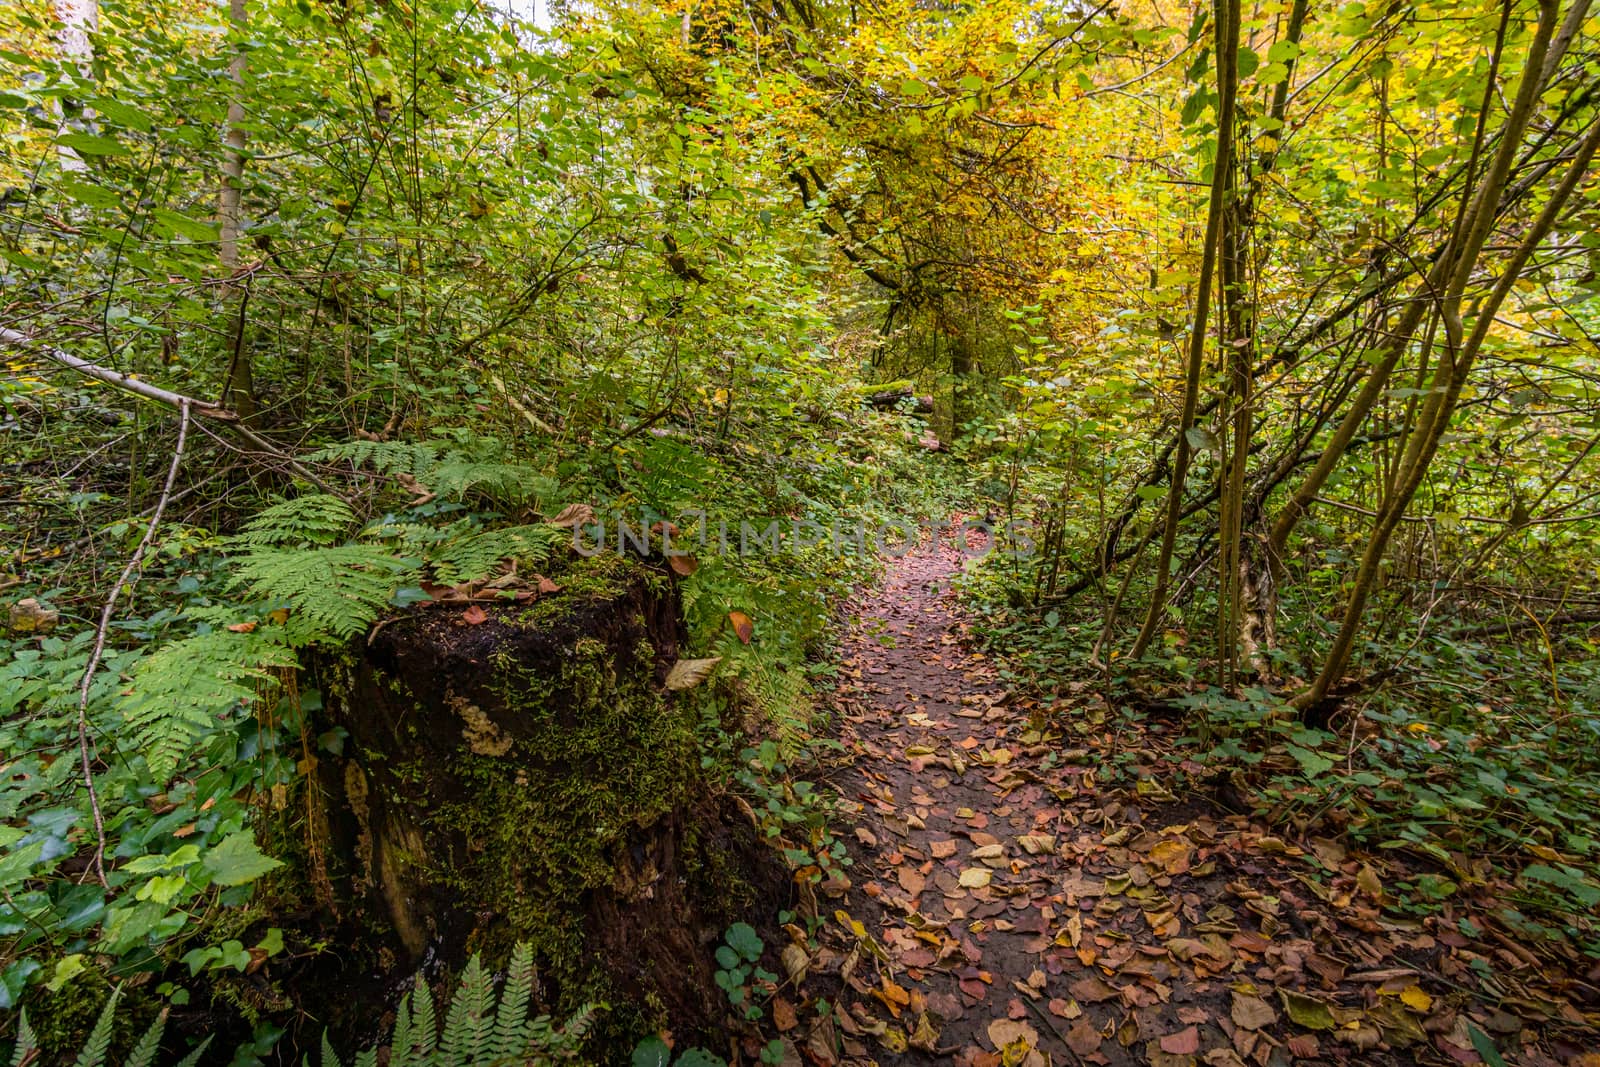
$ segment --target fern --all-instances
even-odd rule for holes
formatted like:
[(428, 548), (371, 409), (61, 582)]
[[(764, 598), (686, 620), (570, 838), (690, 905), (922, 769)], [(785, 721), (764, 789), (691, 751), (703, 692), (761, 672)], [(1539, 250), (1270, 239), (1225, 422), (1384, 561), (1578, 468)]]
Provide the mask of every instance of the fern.
[[(528, 1020), (535, 974), (532, 949), (526, 942), (515, 945), (504, 986), (496, 999), (493, 980), (476, 954), (469, 960), (450, 1005), (444, 1035), (438, 1033), (436, 1015), (427, 984), (419, 976), (412, 991), (401, 999), (391, 1039), (355, 1053), (354, 1067), (377, 1067), (379, 1048), (388, 1045), (388, 1067), (542, 1067), (576, 1057), (603, 1005), (584, 1004), (559, 1028), (547, 1015)], [(88, 1039), (73, 1062), (75, 1067), (105, 1067), (122, 988), (118, 986), (107, 1000)], [(153, 1067), (168, 1014), (164, 1009), (138, 1039), (122, 1067)], [(10, 1067), (25, 1067), (38, 1059), (37, 1040), (24, 1011), (20, 1015)], [(345, 1067), (327, 1035), (322, 1036), (318, 1067)], [(194, 1067), (211, 1043), (209, 1037), (174, 1066)]]
[(475, 580), (492, 572), (500, 562), (507, 558), (522, 559), (536, 565), (547, 560), (567, 535), (563, 530), (547, 525), (539, 524), (486, 530), (457, 539), (442, 541), (426, 553), (438, 581), (452, 585)]
[(134, 683), (118, 703), (122, 720), (133, 735), (135, 745), (145, 753), (154, 778), (165, 782), (196, 739), (213, 729), (219, 717), (256, 694), (258, 684), (272, 682), (268, 668), (294, 666), (295, 660), (290, 650), (255, 635), (220, 630), (175, 641), (142, 660), (134, 670)]
[(343, 540), (356, 520), (356, 516), (348, 504), (339, 497), (328, 494), (308, 494), (265, 508), (249, 522), (242, 533), (231, 539), (233, 543), (248, 546), (263, 546), (293, 544), (308, 545), (331, 545)]
[(168, 1010), (164, 1007), (136, 1044), (123, 1067), (152, 1067), (160, 1048), (160, 1042), (168, 1016)]
[(10, 1067), (21, 1067), (30, 1060), (32, 1054), (37, 1047), (36, 1038), (27, 1020), (26, 1009), (20, 1013), (17, 1036)]
[(439, 496), (451, 499), (460, 499), (474, 491), (508, 503), (520, 503), (552, 497), (558, 488), (556, 483), (537, 470), (523, 465), (472, 460), (458, 454), (452, 454), (431, 473), (427, 484)]
[(85, 1044), (74, 1062), (74, 1067), (102, 1067), (110, 1046), (114, 1016), (121, 992), (121, 986), (117, 986), (108, 998)]
[(408, 476), (441, 498), (457, 500), (475, 492), (509, 503), (520, 503), (553, 495), (557, 488), (555, 483), (535, 468), (469, 454), (436, 442), (417, 443), (353, 441), (329, 446), (311, 454), (308, 459), (321, 462), (347, 462), (385, 474)]
[(345, 640), (367, 629), (389, 602), (400, 575), (414, 570), (414, 564), (371, 546), (356, 544), (312, 549), (257, 549), (239, 562), (234, 581), (245, 586), (252, 595), (273, 603), (287, 603), (291, 609), (285, 632), (286, 643), (298, 647), (330, 638)]
[(439, 449), (431, 443), (382, 442), (357, 440), (332, 445), (311, 453), (306, 459), (313, 462), (331, 462), (346, 461), (357, 467), (367, 467), (384, 474), (406, 474), (422, 481), (439, 463)]
[(490, 977), (483, 969), (479, 958), (475, 953), (462, 973), (459, 986), (450, 1006), (444, 1031), (440, 1039), (439, 1056), (447, 1062), (462, 1064), (476, 1063), (480, 1052), (484, 1050), (491, 1018), (492, 983)]
[(531, 944), (519, 943), (513, 951), (495, 1018), (494, 1033), (488, 1050), (497, 1058), (511, 1058), (527, 1048), (530, 1030), (527, 1012), (533, 989), (535, 971)]

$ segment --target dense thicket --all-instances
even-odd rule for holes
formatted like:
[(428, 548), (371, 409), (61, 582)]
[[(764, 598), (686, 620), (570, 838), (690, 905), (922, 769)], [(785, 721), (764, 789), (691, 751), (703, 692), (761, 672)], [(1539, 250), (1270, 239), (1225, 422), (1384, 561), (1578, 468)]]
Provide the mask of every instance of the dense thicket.
[[(565, 7), (543, 29), (466, 0), (23, 1), (0, 12), (1, 579), (10, 628), (0, 678), (0, 1008), (70, 985), (154, 974), (158, 999), (183, 1004), (179, 968), (239, 977), (283, 951), (271, 921), (272, 872), (307, 846), (300, 804), (318, 744), (306, 654), (361, 639), (389, 612), (559, 553), (575, 515), (677, 520), (691, 539), (740, 519), (861, 523), (929, 509), (949, 494), (1026, 535), (970, 571), (967, 591), (1017, 678), (1048, 691), (1091, 680), (1129, 708), (1182, 707), (1199, 762), (1274, 819), (1429, 856), (1441, 871), (1424, 896), (1504, 877), (1518, 930), (1595, 949), (1591, 910), (1600, 901), (1597, 490), (1599, 472), (1600, 26), (1585, 0), (1059, 4), (621, 2)], [(722, 682), (793, 750), (808, 731), (807, 679), (831, 634), (829, 610), (870, 561), (823, 545), (769, 556), (703, 553), (683, 589), (696, 655), (723, 657)], [(935, 397), (931, 416), (883, 410), (905, 388)]]

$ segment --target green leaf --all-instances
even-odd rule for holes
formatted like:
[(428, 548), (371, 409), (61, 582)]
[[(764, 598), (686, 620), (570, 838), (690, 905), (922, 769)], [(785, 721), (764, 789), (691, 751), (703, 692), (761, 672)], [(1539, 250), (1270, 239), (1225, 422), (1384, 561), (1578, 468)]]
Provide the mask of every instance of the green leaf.
[(902, 95), (911, 98), (920, 98), (927, 94), (927, 84), (915, 78), (907, 78), (902, 83), (900, 89)]
[(1507, 1067), (1506, 1063), (1493, 1041), (1487, 1034), (1472, 1023), (1468, 1022), (1468, 1034), (1474, 1049), (1489, 1067)]
[(1256, 71), (1260, 64), (1260, 59), (1254, 51), (1247, 47), (1241, 46), (1237, 52), (1238, 75), (1241, 79), (1250, 77)]
[(93, 208), (110, 210), (122, 208), (122, 199), (120, 195), (106, 188), (69, 176), (59, 179), (55, 184), (56, 190), (77, 202)]
[(229, 835), (205, 854), (204, 867), (212, 872), (214, 884), (233, 886), (249, 883), (283, 864), (279, 861), (261, 853), (254, 840), (252, 831), (246, 830)]
[(200, 242), (213, 242), (219, 239), (217, 228), (176, 211), (160, 208), (151, 210), (151, 215), (160, 227), (178, 235)]
[(1315, 1030), (1332, 1030), (1336, 1025), (1336, 1021), (1330, 1008), (1326, 1003), (1306, 995), (1289, 990), (1280, 988), (1279, 992), (1286, 1012), (1294, 1023), (1305, 1028)]
[(74, 132), (61, 135), (57, 139), (58, 145), (75, 150), (79, 155), (98, 156), (123, 156), (131, 154), (131, 150), (113, 139), (86, 133)]
[(745, 923), (737, 923), (728, 928), (725, 941), (747, 961), (753, 963), (759, 959), (764, 949), (764, 944), (754, 928)]
[(671, 1061), (671, 1050), (659, 1036), (652, 1036), (644, 1039), (634, 1048), (631, 1059), (631, 1067), (666, 1067)]
[(138, 108), (113, 98), (105, 97), (97, 97), (90, 101), (90, 106), (96, 111), (118, 125), (148, 132), (152, 129), (151, 119)]

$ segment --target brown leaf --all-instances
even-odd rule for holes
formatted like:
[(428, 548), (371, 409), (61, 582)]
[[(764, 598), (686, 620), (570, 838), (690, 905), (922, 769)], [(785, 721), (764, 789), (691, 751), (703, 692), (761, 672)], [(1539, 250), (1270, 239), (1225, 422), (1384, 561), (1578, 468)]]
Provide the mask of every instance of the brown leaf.
[(555, 518), (548, 520), (548, 524), (554, 526), (572, 528), (592, 523), (594, 519), (594, 510), (589, 504), (572, 504), (564, 508)]
[(795, 1028), (799, 1023), (794, 1005), (781, 997), (774, 997), (771, 1003), (773, 1023), (780, 1032), (787, 1032)]
[(727, 616), (742, 644), (749, 645), (753, 637), (753, 622), (749, 616), (739, 611), (730, 611)]
[(1313, 1059), (1319, 1055), (1319, 1043), (1317, 1038), (1310, 1034), (1302, 1034), (1289, 1037), (1285, 1043), (1293, 1056), (1302, 1059)]
[(1231, 1016), (1235, 1024), (1244, 1029), (1255, 1030), (1271, 1025), (1278, 1018), (1275, 1009), (1263, 999), (1258, 996), (1233, 991)]
[(692, 688), (705, 680), (720, 661), (721, 657), (704, 658), (680, 660), (671, 668), (665, 683), (667, 689), (675, 691)]
[(227, 625), (227, 630), (232, 632), (246, 634), (254, 632), (259, 624), (254, 621), (249, 621)]
[(1111, 986), (1097, 975), (1090, 975), (1069, 985), (1069, 991), (1074, 998), (1080, 1002), (1097, 1003), (1113, 999), (1119, 996), (1118, 990)]
[(1181, 1031), (1161, 1037), (1159, 1042), (1162, 1051), (1175, 1055), (1191, 1055), (1199, 1052), (1200, 1040), (1197, 1027), (1189, 1026)]
[(489, 617), (486, 611), (480, 606), (475, 604), (468, 607), (461, 615), (461, 621), (470, 625), (478, 625), (487, 621)]
[(686, 577), (694, 574), (698, 567), (698, 561), (693, 555), (675, 553), (668, 556), (668, 562), (672, 571), (680, 576)]
[(1102, 1039), (1100, 1031), (1085, 1017), (1078, 1020), (1065, 1035), (1066, 1042), (1070, 1049), (1080, 1057), (1086, 1057), (1098, 1052)]

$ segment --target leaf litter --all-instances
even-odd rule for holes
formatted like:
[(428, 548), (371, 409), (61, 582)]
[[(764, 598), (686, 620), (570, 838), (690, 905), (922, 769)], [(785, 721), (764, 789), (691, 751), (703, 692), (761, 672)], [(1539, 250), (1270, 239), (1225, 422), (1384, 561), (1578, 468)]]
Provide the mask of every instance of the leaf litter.
[[(925, 546), (900, 560), (880, 589), (863, 596), (847, 641), (833, 710), (848, 757), (832, 778), (850, 815), (851, 876), (827, 883), (823, 947), (779, 1022), (821, 1018), (793, 1042), (805, 1062), (821, 1065), (952, 1064), (961, 1067), (1152, 1064), (1158, 1067), (1291, 1067), (1296, 1064), (1522, 1064), (1528, 1067), (1600, 1067), (1600, 967), (1536, 951), (1490, 921), (1498, 901), (1482, 893), (1420, 920), (1386, 907), (1392, 886), (1411, 874), (1394, 856), (1356, 856), (1338, 841), (1299, 841), (1208, 802), (1171, 793), (1183, 755), (1152, 725), (1110, 725), (1111, 710), (1088, 693), (1061, 700), (1005, 691), (997, 665), (964, 641), (967, 625), (948, 588), (960, 555), (947, 543)], [(1132, 788), (1108, 786), (1103, 768), (1120, 752), (1140, 771)]]

